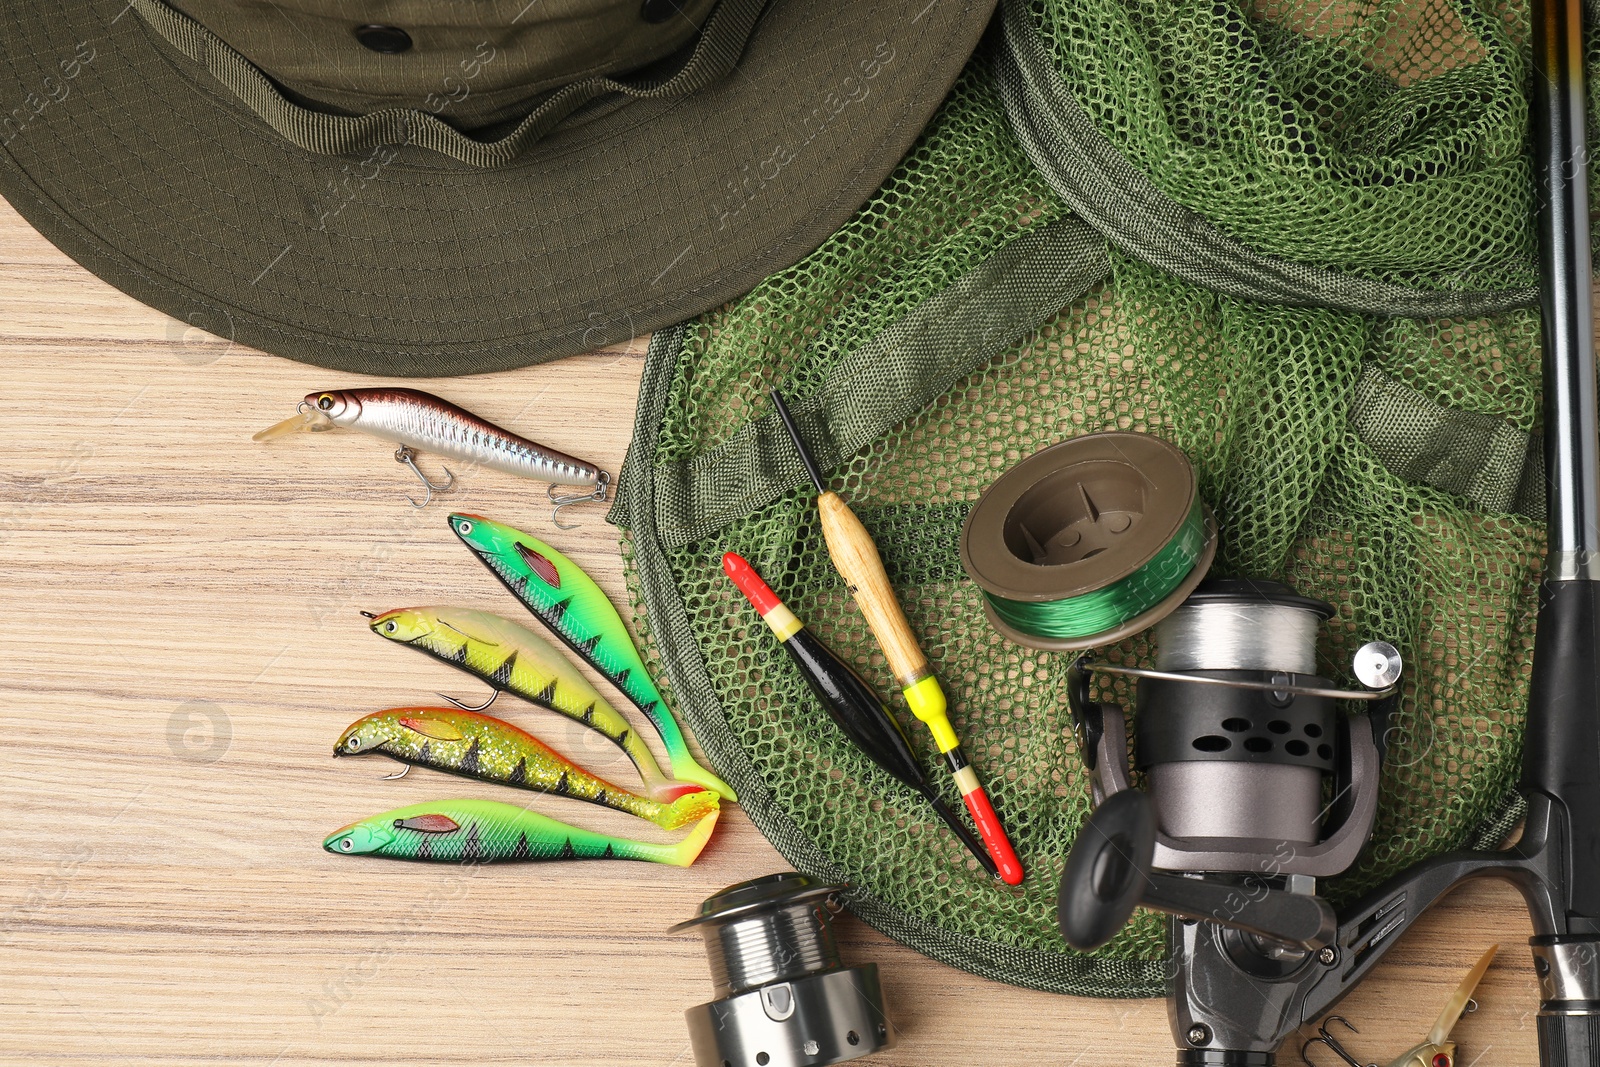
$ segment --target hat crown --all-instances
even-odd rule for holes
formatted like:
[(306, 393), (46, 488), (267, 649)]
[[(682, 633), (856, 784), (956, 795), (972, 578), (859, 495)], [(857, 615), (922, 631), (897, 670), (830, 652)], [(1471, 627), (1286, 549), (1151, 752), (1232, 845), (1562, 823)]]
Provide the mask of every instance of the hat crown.
[(220, 38), (291, 95), (309, 103), (359, 115), (398, 106), (433, 113), (457, 126), (485, 125), (513, 117), (542, 94), (585, 78), (633, 71), (674, 54), (694, 40), (717, 0), (326, 0), (179, 0), (173, 5)]

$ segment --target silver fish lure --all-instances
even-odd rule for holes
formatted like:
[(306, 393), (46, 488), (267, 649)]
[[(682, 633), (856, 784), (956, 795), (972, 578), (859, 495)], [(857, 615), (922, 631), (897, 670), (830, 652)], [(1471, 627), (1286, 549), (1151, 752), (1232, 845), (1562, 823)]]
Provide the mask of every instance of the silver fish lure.
[[(424, 450), (508, 473), (552, 483), (548, 491), (557, 515), (562, 507), (581, 502), (606, 500), (611, 475), (596, 466), (514, 434), (432, 394), (408, 388), (379, 388), (313, 392), (297, 406), (297, 414), (254, 435), (253, 440), (265, 441), (297, 432), (318, 432), (338, 428), (355, 429), (401, 445), (394, 458), (414, 471), (428, 490), (428, 497), (416, 507), (426, 506), (434, 491), (448, 489), (455, 477), (445, 468), (449, 479), (441, 484), (432, 483), (417, 466), (414, 450)], [(558, 494), (557, 486), (581, 488), (587, 492)]]

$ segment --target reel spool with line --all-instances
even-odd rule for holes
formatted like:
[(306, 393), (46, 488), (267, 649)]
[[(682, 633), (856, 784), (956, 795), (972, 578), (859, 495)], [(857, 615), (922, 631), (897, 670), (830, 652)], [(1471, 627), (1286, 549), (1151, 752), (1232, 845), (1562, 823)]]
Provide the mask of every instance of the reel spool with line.
[(1106, 432), (1073, 439), (1042, 449), (1001, 476), (983, 495), (964, 523), (961, 542), (962, 565), (984, 594), (986, 616), (995, 629), (1018, 644), (1051, 651), (1079, 650), (1115, 642), (1149, 627), (1175, 609), (1203, 579), (1216, 553), (1217, 522), (1200, 498), (1192, 465), (1179, 449), (1153, 436), (1127, 432)]

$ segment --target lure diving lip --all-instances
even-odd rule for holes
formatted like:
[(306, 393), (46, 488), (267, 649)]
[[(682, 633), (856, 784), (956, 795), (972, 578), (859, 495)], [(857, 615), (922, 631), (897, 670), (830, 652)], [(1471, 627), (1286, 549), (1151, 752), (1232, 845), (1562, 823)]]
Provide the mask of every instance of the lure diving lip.
[(997, 865), (977, 839), (937, 795), (917, 759), (901, 725), (866, 681), (807, 629), (802, 621), (783, 603), (748, 562), (731, 551), (723, 556), (723, 569), (778, 638), (821, 703), (841, 729), (875, 763), (923, 796), (990, 875), (999, 875)]
[[(411, 388), (385, 388), (332, 390), (308, 393), (298, 406), (298, 414), (255, 434), (253, 440), (266, 441), (297, 432), (317, 432), (337, 428), (353, 428), (402, 446), (395, 458), (413, 469), (431, 492), (449, 487), (454, 477), (442, 485), (433, 484), (416, 467), (411, 449), (420, 449), (514, 475), (551, 482), (550, 496), (558, 514), (561, 507), (589, 500), (605, 501), (611, 476), (595, 465), (514, 434), (432, 394)], [(556, 484), (587, 488), (587, 493), (556, 495)]]
[(497, 691), (509, 691), (526, 700), (562, 714), (602, 734), (624, 751), (639, 771), (649, 798), (664, 803), (701, 788), (698, 784), (673, 781), (665, 775), (646, 744), (623, 716), (610, 706), (568, 660), (546, 640), (522, 626), (491, 613), (456, 607), (420, 607), (391, 610), (369, 618), (371, 630), (384, 638), (421, 651), (480, 678)]
[(617, 609), (596, 583), (577, 564), (544, 541), (500, 523), (476, 515), (453, 514), (447, 519), (452, 530), (473, 553), (537, 618), (632, 701), (655, 727), (669, 754), (672, 775), (680, 781), (695, 782), (731, 800), (738, 799), (729, 785), (695, 761), (679, 726), (653, 680)]
[(684, 867), (691, 865), (708, 842), (719, 816), (719, 808), (706, 813), (684, 839), (670, 846), (624, 839), (584, 830), (512, 804), (474, 799), (454, 799), (427, 802), (400, 808), (353, 823), (329, 835), (323, 842), (324, 849), (335, 854), (377, 856), (395, 859), (463, 863), (573, 859), (620, 859), (646, 861)]
[(334, 756), (385, 755), (409, 765), (424, 766), (470, 777), (583, 800), (631, 814), (670, 830), (697, 820), (720, 803), (716, 794), (708, 790), (686, 794), (667, 804), (661, 804), (590, 774), (529, 734), (502, 720), (470, 711), (427, 707), (394, 708), (368, 715), (348, 727), (334, 747)]

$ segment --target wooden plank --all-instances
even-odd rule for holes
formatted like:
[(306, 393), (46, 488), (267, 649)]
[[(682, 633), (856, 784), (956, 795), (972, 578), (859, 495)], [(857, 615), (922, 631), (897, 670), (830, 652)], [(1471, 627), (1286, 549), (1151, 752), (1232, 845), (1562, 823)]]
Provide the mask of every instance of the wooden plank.
[[(699, 940), (663, 932), (721, 886), (787, 866), (734, 808), (700, 863), (686, 871), (627, 863), (461, 869), (340, 859), (320, 851), (321, 836), (353, 818), (434, 796), (499, 796), (495, 788), (416, 769), (400, 783), (376, 780), (389, 767), (330, 759), (333, 738), (359, 714), (442, 690), (473, 698), (479, 691), (464, 675), (367, 635), (357, 610), (453, 601), (515, 614), (515, 605), (444, 529), (444, 508), (413, 511), (402, 498), (418, 487), (380, 441), (331, 433), (253, 445), (251, 433), (287, 415), (308, 390), (364, 382), (222, 343), (131, 300), (71, 263), (0, 203), (0, 346), (6, 401), (0, 436), (0, 592), (7, 650), (0, 668), (0, 1060), (53, 1062), (428, 1063), (691, 1064), (682, 1011), (711, 995)], [(839, 927), (847, 959), (879, 962), (903, 1042), (877, 1064), (1048, 1062), (1108, 1066), (1171, 1062), (1172, 1046), (1161, 1001), (1080, 1001), (986, 982), (931, 961), (847, 918)], [(1490, 940), (1504, 946), (1479, 995), (1483, 1010), (1461, 1023), (1462, 1064), (1534, 1065), (1536, 989), (1524, 946), (1528, 921), (1510, 888), (1469, 885), (1422, 923), (1343, 1008), (1363, 1031), (1349, 1043), (1365, 1058), (1385, 1061), (1420, 1039), (1452, 987)], [(561, 449), (618, 470), (630, 432), (644, 344), (640, 342), (538, 368), (420, 385)], [(542, 486), (461, 468), (450, 506), (506, 518), (553, 539), (624, 603), (616, 533), (592, 507), (570, 535), (551, 530)], [(539, 716), (539, 734), (597, 768), (625, 773), (616, 749), (551, 714)], [(570, 815), (596, 827), (643, 836), (651, 828), (586, 805)]]

